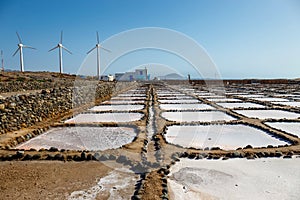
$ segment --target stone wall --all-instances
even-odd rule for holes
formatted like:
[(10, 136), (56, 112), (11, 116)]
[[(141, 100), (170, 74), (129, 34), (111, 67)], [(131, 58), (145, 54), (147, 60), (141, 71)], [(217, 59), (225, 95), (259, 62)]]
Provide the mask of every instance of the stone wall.
[(63, 87), (43, 90), (39, 93), (27, 95), (16, 95), (4, 99), (0, 99), (0, 134), (2, 134), (11, 131), (15, 131), (25, 127), (29, 127), (38, 122), (57, 116), (57, 115), (68, 111), (73, 108), (92, 102), (97, 98), (103, 98), (109, 96), (117, 90), (122, 90), (136, 83), (122, 83), (104, 82), (106, 83), (92, 84), (85, 84), (81, 83), (73, 87)]
[(73, 81), (70, 80), (66, 81), (52, 81), (50, 78), (50, 80), (30, 81), (14, 81), (4, 82), (0, 82), (0, 93), (15, 92), (20, 91), (33, 90), (37, 90), (51, 88), (64, 87), (69, 86), (70, 88), (73, 84)]

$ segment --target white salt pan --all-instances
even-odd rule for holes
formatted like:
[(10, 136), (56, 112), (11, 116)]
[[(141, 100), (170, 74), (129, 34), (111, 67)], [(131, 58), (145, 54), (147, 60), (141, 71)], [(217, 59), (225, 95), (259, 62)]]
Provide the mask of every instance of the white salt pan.
[(266, 124), (272, 127), (286, 132), (297, 136), (300, 137), (300, 122), (267, 122)]
[(43, 148), (48, 149), (51, 147), (55, 147), (59, 149), (82, 150), (99, 150), (114, 149), (122, 146), (129, 143), (133, 140), (136, 135), (135, 129), (124, 127), (60, 127), (51, 129), (43, 134), (36, 137), (26, 142), (21, 144), (16, 147), (18, 149), (28, 149), (33, 148), (37, 150)]
[(120, 96), (115, 96), (117, 97), (113, 97), (109, 100), (113, 101), (116, 100), (126, 100), (126, 101), (134, 99), (137, 100), (145, 100), (145, 97), (137, 96), (126, 96), (128, 97)]
[(246, 98), (261, 98), (266, 97), (264, 95), (254, 94), (239, 94), (238, 96)]
[(263, 105), (259, 105), (259, 104), (244, 102), (246, 103), (216, 103), (219, 105), (226, 108), (232, 108), (230, 109), (235, 108), (264, 108), (264, 106)]
[(190, 122), (194, 121), (207, 122), (218, 121), (223, 120), (228, 121), (236, 119), (222, 112), (218, 111), (206, 111), (204, 112), (163, 112), (162, 115), (165, 119), (172, 121), (185, 122)]
[(249, 145), (256, 147), (265, 147), (269, 145), (278, 146), (288, 144), (285, 142), (277, 139), (269, 135), (263, 131), (249, 126), (241, 125), (211, 125), (207, 126), (201, 125), (195, 126), (171, 126), (167, 128), (166, 135), (166, 140), (171, 143), (180, 145), (184, 147), (204, 148), (207, 147), (219, 147), (226, 150), (232, 150)]
[(228, 98), (207, 98), (207, 100), (215, 102), (240, 102), (241, 100), (240, 99)]
[(166, 110), (185, 110), (189, 109), (194, 110), (206, 110), (215, 109), (215, 108), (209, 105), (205, 104), (160, 104), (160, 108)]
[(96, 106), (88, 110), (95, 111), (123, 111), (140, 110), (142, 110), (144, 107), (144, 105), (134, 105), (129, 104), (125, 105), (104, 105)]
[(142, 100), (110, 100), (112, 101), (106, 101), (102, 103), (104, 104), (142, 104), (146, 101)]
[(170, 189), (170, 199), (179, 200), (209, 199), (232, 200), (262, 200), (266, 199), (279, 200), (285, 199), (294, 200), (298, 200), (300, 195), (300, 172), (299, 168), (300, 164), (300, 159), (262, 158), (260, 159), (251, 160), (241, 159), (232, 159), (223, 161), (217, 160), (199, 160), (181, 159), (180, 162), (171, 167), (171, 173), (168, 180), (168, 185)]
[(271, 102), (271, 103), (283, 105), (295, 107), (300, 107), (300, 102)]
[(277, 98), (273, 97), (275, 98), (269, 97), (271, 98), (252, 98), (255, 100), (262, 101), (273, 102), (271, 101), (276, 102), (280, 102), (289, 101), (287, 99), (281, 98)]
[(164, 103), (179, 103), (177, 104), (184, 103), (200, 103), (200, 101), (196, 99), (177, 99), (173, 100), (158, 100), (159, 102)]
[(285, 119), (283, 118), (290, 119), (295, 119), (299, 117), (300, 117), (300, 114), (295, 113), (281, 110), (235, 110), (235, 112), (236, 112), (243, 115), (251, 118), (268, 119)]
[(144, 114), (138, 113), (102, 113), (92, 114), (88, 113), (90, 114), (80, 114), (70, 119), (65, 121), (65, 123), (88, 123), (107, 122), (123, 122), (136, 121), (141, 119), (143, 115)]

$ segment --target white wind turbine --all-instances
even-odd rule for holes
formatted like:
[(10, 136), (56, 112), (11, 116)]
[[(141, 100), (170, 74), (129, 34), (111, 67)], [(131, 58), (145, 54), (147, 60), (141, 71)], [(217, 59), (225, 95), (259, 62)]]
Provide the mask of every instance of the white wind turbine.
[(19, 32), (16, 32), (19, 42), (18, 47), (14, 54), (13, 55), (14, 57), (19, 50), (20, 54), (20, 68), (21, 72), (24, 72), (24, 68), (23, 53), (23, 48), (25, 48), (36, 49), (32, 47), (27, 45), (22, 44), (21, 38), (20, 37), (18, 33)]
[(53, 48), (49, 50), (49, 52), (57, 48), (59, 49), (59, 59), (60, 73), (63, 73), (63, 66), (62, 55), (62, 51), (63, 49), (67, 51), (68, 53), (72, 54), (72, 52), (62, 45), (63, 31), (61, 31), (61, 35), (60, 42)]
[(95, 49), (97, 49), (97, 77), (99, 81), (100, 79), (100, 48), (108, 52), (112, 52), (111, 51), (107, 49), (102, 47), (99, 42), (99, 36), (97, 31), (96, 33), (97, 37), (97, 41), (96, 46), (86, 53), (88, 54), (94, 50)]

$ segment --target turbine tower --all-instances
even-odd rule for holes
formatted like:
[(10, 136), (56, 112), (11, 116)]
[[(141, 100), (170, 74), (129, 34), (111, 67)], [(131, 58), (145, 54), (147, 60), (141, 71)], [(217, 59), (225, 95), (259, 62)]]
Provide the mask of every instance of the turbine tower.
[(24, 68), (23, 53), (23, 48), (25, 48), (36, 49), (30, 46), (26, 45), (23, 44), (19, 35), (17, 31), (16, 33), (19, 41), (18, 47), (17, 49), (13, 55), (14, 57), (19, 50), (20, 54), (20, 68), (21, 72), (24, 72)]
[(4, 63), (3, 50), (1, 50), (1, 65), (2, 67), (1, 68), (4, 73)]
[(100, 48), (108, 52), (112, 52), (111, 51), (102, 47), (99, 42), (99, 37), (98, 32), (96, 32), (97, 40), (96, 46), (94, 47), (89, 51), (86, 53), (88, 54), (94, 50), (95, 49), (97, 49), (97, 77), (99, 81), (100, 79)]
[(59, 58), (60, 74), (64, 73), (63, 72), (63, 63), (62, 56), (62, 52), (63, 48), (65, 50), (70, 54), (72, 54), (72, 52), (62, 45), (63, 31), (61, 31), (61, 35), (60, 42), (53, 48), (49, 50), (49, 52), (57, 48), (59, 49)]

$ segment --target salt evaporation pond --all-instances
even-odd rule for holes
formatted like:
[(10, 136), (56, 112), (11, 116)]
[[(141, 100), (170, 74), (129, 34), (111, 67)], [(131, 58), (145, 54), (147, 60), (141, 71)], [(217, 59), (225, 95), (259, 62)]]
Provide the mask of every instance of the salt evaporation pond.
[(173, 96), (172, 94), (172, 96), (158, 97), (161, 99), (168, 99), (166, 100), (172, 99), (170, 100), (175, 99), (194, 99), (194, 97), (185, 95)]
[(198, 125), (196, 126), (170, 126), (168, 127), (165, 135), (167, 142), (185, 147), (203, 148), (208, 147), (219, 147), (225, 150), (234, 150), (240, 147), (244, 147), (248, 145), (255, 147), (266, 147), (269, 145), (275, 146), (288, 144), (285, 142), (277, 139), (269, 135), (263, 131), (249, 126), (241, 125)]
[(144, 105), (139, 105), (141, 104), (135, 105), (131, 104), (121, 105), (116, 105), (112, 104), (114, 105), (101, 105), (93, 107), (90, 109), (88, 110), (95, 111), (125, 111), (138, 110), (142, 110), (144, 107)]
[(219, 105), (226, 108), (232, 108), (230, 109), (237, 108), (264, 108), (264, 106), (262, 105), (257, 104), (253, 103), (246, 102), (242, 103), (216, 103)]
[(225, 96), (215, 95), (197, 95), (198, 97), (203, 98), (219, 99), (221, 99), (225, 98)]
[(236, 110), (233, 112), (236, 112), (243, 115), (251, 118), (266, 119), (295, 119), (299, 117), (300, 117), (300, 114), (295, 113), (281, 110)]
[(163, 112), (162, 115), (165, 119), (172, 121), (185, 122), (191, 122), (195, 121), (206, 122), (219, 121), (223, 120), (228, 121), (236, 119), (222, 112), (218, 111), (213, 111), (193, 112), (188, 112), (182, 111), (184, 112)]
[(146, 102), (143, 100), (109, 100), (111, 101), (106, 101), (102, 103), (104, 104), (143, 104)]
[(118, 97), (146, 97), (146, 95), (145, 94), (135, 93), (126, 93), (124, 94), (119, 94)]
[(300, 107), (300, 102), (270, 102), (272, 103), (282, 105), (296, 107)]
[(256, 94), (240, 94), (237, 96), (245, 98), (261, 98), (266, 97), (264, 95)]
[(164, 103), (174, 103), (179, 104), (183, 103), (181, 104), (186, 103), (200, 103), (200, 101), (196, 99), (179, 99), (167, 100), (169, 99), (165, 100), (160, 100), (162, 99), (158, 100), (159, 102)]
[(102, 150), (113, 149), (118, 148), (133, 141), (137, 133), (133, 128), (123, 127), (59, 127), (57, 128), (53, 128), (43, 134), (21, 144), (16, 147), (18, 149), (25, 149), (27, 150), (31, 148), (37, 149), (37, 150), (42, 148), (47, 149), (55, 147), (59, 149), (80, 150)]
[(189, 110), (187, 109), (192, 110), (208, 110), (215, 109), (215, 108), (209, 105), (205, 104), (160, 104), (160, 108), (166, 110)]
[(275, 102), (282, 102), (289, 101), (289, 100), (282, 98), (271, 97), (269, 98), (252, 98), (252, 99), (260, 101)]
[(170, 98), (174, 97), (178, 98), (188, 96), (186, 94), (180, 93), (170, 93), (166, 94), (158, 94), (157, 96), (160, 98)]
[(126, 101), (134, 99), (135, 100), (145, 100), (145, 97), (137, 96), (126, 96), (128, 97), (120, 96), (115, 96), (117, 97), (113, 97), (109, 100), (113, 101), (116, 100), (125, 100)]
[(131, 113), (127, 112), (125, 113), (99, 113), (95, 114), (89, 113), (80, 114), (70, 119), (65, 121), (65, 123), (88, 123), (107, 122), (117, 122), (115, 123), (122, 122), (127, 122), (140, 120), (143, 116), (143, 114), (139, 113)]
[(299, 171), (300, 162), (299, 158), (288, 159), (276, 158), (262, 158), (253, 160), (239, 159), (240, 158), (225, 160), (193, 160), (184, 158), (186, 159), (182, 159), (170, 168), (170, 172), (168, 180), (169, 195), (170, 199), (179, 200), (209, 199), (232, 200), (259, 200), (264, 199), (281, 200), (285, 199), (294, 200), (298, 200), (300, 196), (300, 169)]
[(207, 98), (207, 100), (215, 102), (240, 102), (241, 100), (240, 99), (228, 98)]
[(266, 124), (272, 127), (286, 132), (297, 136), (300, 137), (300, 122), (266, 122)]

